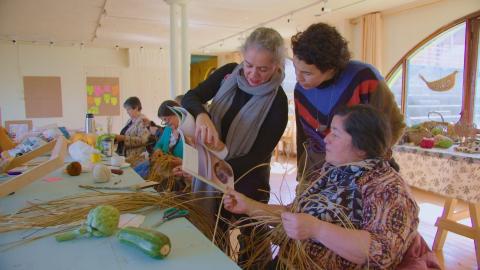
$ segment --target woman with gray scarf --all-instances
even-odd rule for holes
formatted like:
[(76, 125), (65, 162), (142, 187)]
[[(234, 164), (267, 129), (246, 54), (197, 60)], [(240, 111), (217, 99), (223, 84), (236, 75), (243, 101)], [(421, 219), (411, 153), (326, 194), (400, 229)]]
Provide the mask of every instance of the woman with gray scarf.
[[(196, 118), (196, 137), (211, 148), (219, 150), (225, 144), (229, 152), (226, 160), (234, 170), (235, 181), (251, 169), (261, 164), (269, 164), (273, 150), (282, 136), (288, 120), (288, 103), (287, 98), (281, 86), (284, 76), (284, 65), (285, 49), (283, 39), (278, 32), (272, 29), (261, 27), (252, 32), (241, 48), (244, 60), (241, 64), (232, 63), (222, 66), (197, 87), (187, 92), (181, 104)], [(270, 165), (265, 165), (252, 170), (235, 184), (235, 190), (249, 197), (266, 203), (269, 199), (269, 187)], [(193, 191), (214, 191), (213, 188), (194, 179)], [(219, 200), (210, 200), (208, 207), (214, 219), (219, 207)], [(201, 105), (212, 100), (209, 112)], [(225, 211), (222, 216), (229, 219), (231, 214)], [(249, 231), (242, 231), (243, 236), (248, 236)], [(201, 193), (210, 196), (215, 194)]]

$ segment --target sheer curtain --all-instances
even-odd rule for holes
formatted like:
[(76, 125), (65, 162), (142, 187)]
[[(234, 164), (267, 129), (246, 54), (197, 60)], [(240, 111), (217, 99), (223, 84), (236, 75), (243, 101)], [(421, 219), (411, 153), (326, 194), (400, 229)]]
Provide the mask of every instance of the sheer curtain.
[(363, 29), (362, 34), (363, 47), (362, 45), (362, 60), (373, 65), (380, 71), (382, 70), (382, 31), (382, 21), (381, 14), (378, 12), (363, 15), (362, 20)]

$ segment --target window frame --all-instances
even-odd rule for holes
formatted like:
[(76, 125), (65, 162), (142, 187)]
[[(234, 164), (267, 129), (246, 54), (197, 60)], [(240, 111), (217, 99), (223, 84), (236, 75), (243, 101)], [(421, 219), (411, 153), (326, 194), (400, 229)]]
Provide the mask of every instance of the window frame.
[(462, 91), (462, 108), (464, 120), (471, 124), (473, 123), (475, 90), (476, 83), (476, 75), (477, 69), (480, 23), (480, 10), (456, 20), (438, 29), (424, 39), (407, 52), (390, 70), (385, 78), (387, 82), (393, 77), (398, 68), (402, 68), (401, 78), (402, 82), (401, 87), (401, 111), (405, 116), (406, 110), (406, 101), (407, 91), (406, 86), (408, 70), (407, 69), (407, 61), (420, 49), (425, 45), (440, 35), (454, 27), (455, 27), (462, 23), (466, 23), (464, 65), (464, 71)]

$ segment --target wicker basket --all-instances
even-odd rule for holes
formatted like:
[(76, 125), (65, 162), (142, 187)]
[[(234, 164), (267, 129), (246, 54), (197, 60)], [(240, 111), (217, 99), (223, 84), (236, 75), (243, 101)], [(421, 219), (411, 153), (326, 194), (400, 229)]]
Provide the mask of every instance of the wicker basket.
[(429, 120), (432, 114), (438, 114), (440, 117), (442, 121), (428, 121), (421, 124), (422, 126), (430, 131), (435, 128), (442, 130), (442, 134), (440, 135), (444, 135), (455, 141), (457, 141), (459, 138), (454, 125), (450, 123), (444, 121), (444, 118), (442, 114), (438, 112), (434, 111), (428, 113)]
[(405, 134), (407, 141), (416, 145), (419, 145), (423, 138), (426, 137), (433, 137), (432, 133), (427, 129), (423, 127), (420, 127), (416, 128), (408, 128)]
[(420, 73), (419, 76), (426, 84), (428, 88), (434, 91), (442, 92), (447, 91), (451, 89), (455, 86), (456, 76), (457, 72), (459, 71), (455, 71), (450, 74), (440, 79), (433, 81), (427, 81)]

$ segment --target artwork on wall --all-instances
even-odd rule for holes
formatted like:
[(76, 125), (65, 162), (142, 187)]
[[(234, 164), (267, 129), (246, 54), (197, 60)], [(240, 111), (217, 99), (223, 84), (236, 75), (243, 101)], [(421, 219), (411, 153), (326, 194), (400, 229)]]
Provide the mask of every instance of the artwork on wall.
[(63, 117), (62, 104), (61, 81), (60, 77), (34, 76), (23, 76), (25, 104), (25, 114), (27, 118)]
[(32, 120), (8, 120), (6, 121), (5, 122), (5, 127), (10, 137), (18, 141), (20, 141), (24, 136), (26, 134), (31, 130), (33, 125)]
[(87, 111), (96, 115), (103, 116), (113, 116), (120, 115), (120, 106), (119, 104), (120, 100), (119, 78), (111, 77), (87, 77), (86, 84), (87, 107)]

